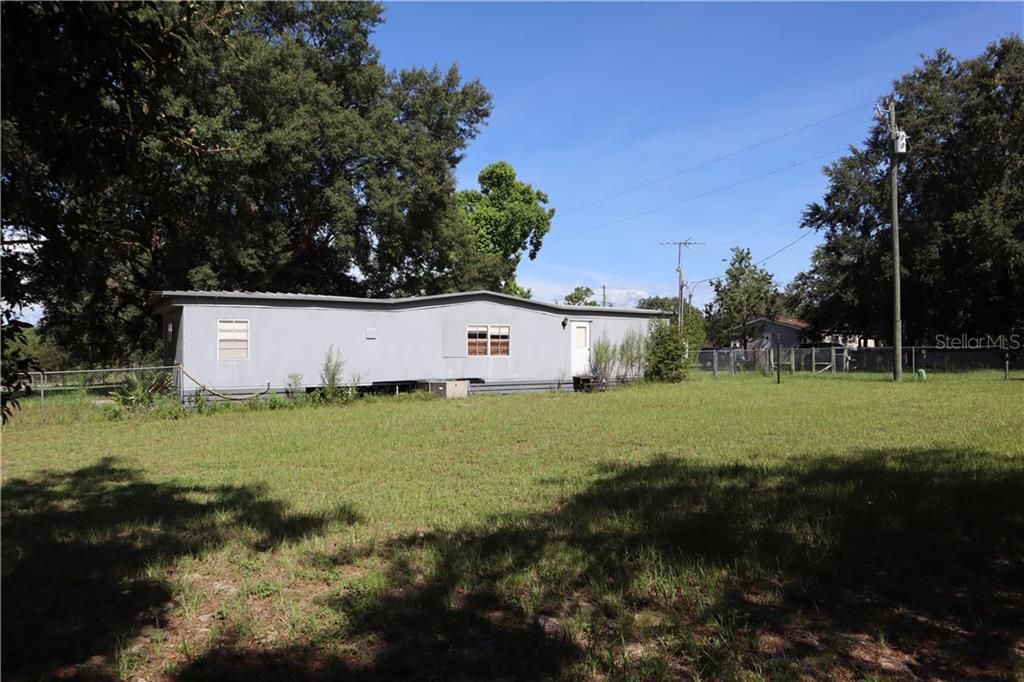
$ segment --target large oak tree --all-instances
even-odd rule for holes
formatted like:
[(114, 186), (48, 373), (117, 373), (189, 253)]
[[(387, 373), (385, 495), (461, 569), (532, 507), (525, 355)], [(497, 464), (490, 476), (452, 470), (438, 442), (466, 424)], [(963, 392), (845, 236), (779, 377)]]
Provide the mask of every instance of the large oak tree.
[[(898, 124), (909, 134), (909, 152), (898, 165), (904, 336), (910, 343), (931, 343), (935, 334), (1005, 334), (1024, 331), (1024, 41), (1012, 35), (989, 46), (980, 57), (960, 61), (942, 50), (893, 84)], [(805, 209), (804, 227), (821, 231), (825, 242), (815, 251), (810, 269), (797, 277), (790, 290), (800, 315), (820, 331), (854, 332), (891, 339), (891, 230), (887, 123), (878, 120), (863, 144), (825, 169), (830, 183), (824, 198)]]
[(83, 361), (113, 362), (150, 349), (157, 335), (145, 304), (150, 291), (161, 289), (242, 289), (378, 296), (424, 294), (480, 285), (500, 263), (480, 261), (474, 228), (456, 202), (453, 170), (490, 112), (490, 96), (477, 81), (463, 82), (456, 68), (386, 71), (369, 39), (383, 9), (369, 3), (285, 3), (217, 4), (181, 2), (152, 4), (7, 3), (3, 5), (3, 168), (4, 300), (8, 307), (37, 302), (46, 306), (42, 330)]

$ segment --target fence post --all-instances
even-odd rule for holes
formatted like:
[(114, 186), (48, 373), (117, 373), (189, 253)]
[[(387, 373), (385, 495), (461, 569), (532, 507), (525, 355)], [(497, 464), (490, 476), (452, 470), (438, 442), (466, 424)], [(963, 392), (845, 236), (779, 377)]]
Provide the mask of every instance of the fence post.
[(916, 347), (912, 346), (910, 349), (911, 353), (911, 357), (912, 373), (916, 375)]
[(1009, 380), (1010, 376), (1010, 353), (1006, 351), (1004, 358), (1004, 380)]
[(730, 349), (730, 376), (735, 377), (735, 353), (736, 349)]
[(781, 353), (781, 333), (775, 333), (775, 364), (777, 384), (781, 384), (781, 366), (782, 362)]
[(831, 373), (833, 377), (836, 375), (836, 350), (834, 346), (832, 346), (830, 356), (831, 354)]
[(712, 365), (713, 373), (713, 378), (716, 379), (718, 378), (718, 350), (716, 347), (713, 351), (713, 361)]
[(45, 414), (45, 371), (40, 370), (40, 410), (41, 414)]

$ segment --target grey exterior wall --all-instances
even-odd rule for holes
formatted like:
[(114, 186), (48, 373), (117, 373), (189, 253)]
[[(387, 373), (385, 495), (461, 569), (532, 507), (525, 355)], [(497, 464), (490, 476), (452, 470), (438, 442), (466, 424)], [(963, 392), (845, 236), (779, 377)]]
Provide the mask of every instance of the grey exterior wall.
[[(487, 381), (544, 380), (571, 380), (571, 324), (563, 327), (562, 320), (591, 322), (591, 343), (603, 337), (617, 344), (631, 328), (645, 334), (651, 317), (582, 307), (568, 311), (544, 311), (488, 300), (454, 301), (414, 307), (383, 309), (366, 306), (351, 308), (308, 304), (293, 305), (286, 301), (212, 302), (201, 300), (173, 305), (163, 310), (165, 334), (167, 321), (181, 312), (173, 360), (206, 385), (223, 390), (260, 389), (269, 383), (273, 389), (282, 390), (290, 374), (302, 374), (304, 386), (318, 386), (325, 354), (332, 345), (345, 359), (344, 379), (362, 384), (431, 379), (478, 378)], [(466, 326), (476, 324), (510, 326), (510, 354), (506, 356), (467, 356)], [(219, 360), (217, 352), (217, 325), (219, 319), (249, 319), (249, 358), (245, 360)], [(185, 390), (195, 389), (195, 384), (186, 380)]]
[(760, 321), (755, 323), (751, 323), (751, 327), (754, 332), (754, 336), (749, 344), (753, 348), (766, 348), (773, 347), (775, 343), (775, 334), (779, 333), (781, 340), (780, 345), (784, 348), (791, 348), (797, 346), (805, 341), (806, 331), (785, 324), (781, 324), (774, 321)]

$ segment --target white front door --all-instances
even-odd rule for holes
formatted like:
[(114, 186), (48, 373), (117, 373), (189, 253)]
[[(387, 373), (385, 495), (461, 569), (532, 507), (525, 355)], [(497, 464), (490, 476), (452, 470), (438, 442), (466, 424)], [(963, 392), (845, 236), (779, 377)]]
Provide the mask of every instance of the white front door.
[(585, 376), (590, 374), (590, 322), (571, 322), (571, 360), (572, 376)]

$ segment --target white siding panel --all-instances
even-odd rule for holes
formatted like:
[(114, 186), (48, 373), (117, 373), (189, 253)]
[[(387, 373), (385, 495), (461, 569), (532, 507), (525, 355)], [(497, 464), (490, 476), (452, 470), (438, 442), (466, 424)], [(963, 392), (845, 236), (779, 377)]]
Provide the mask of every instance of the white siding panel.
[(443, 326), (443, 357), (448, 358), (463, 358), (467, 357), (467, 325), (455, 323), (448, 323)]

